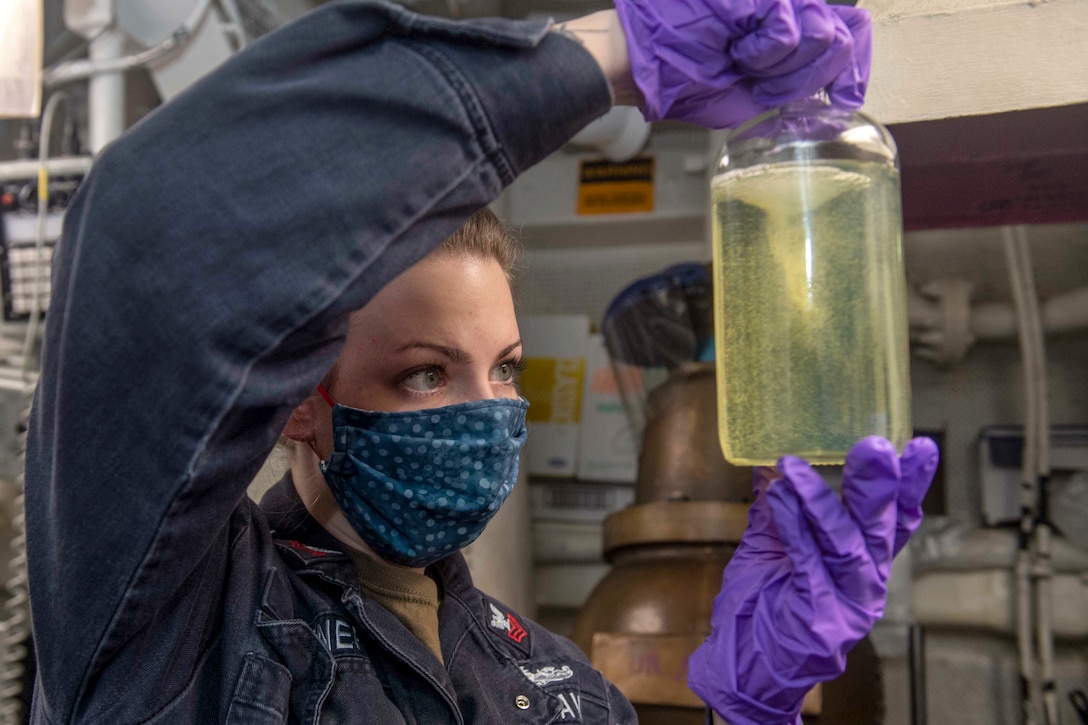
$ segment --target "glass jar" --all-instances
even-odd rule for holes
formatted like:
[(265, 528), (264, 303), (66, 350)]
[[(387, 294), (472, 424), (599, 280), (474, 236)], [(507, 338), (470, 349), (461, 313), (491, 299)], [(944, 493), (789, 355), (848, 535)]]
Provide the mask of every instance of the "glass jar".
[(815, 464), (840, 464), (853, 443), (868, 435), (881, 435), (901, 449), (911, 435), (908, 337), (898, 162), (895, 144), (885, 127), (859, 113), (834, 108), (821, 99), (808, 99), (754, 118), (727, 136), (711, 185), (714, 269), (715, 337), (720, 442), (726, 459), (736, 465), (773, 465), (782, 454), (798, 455)]

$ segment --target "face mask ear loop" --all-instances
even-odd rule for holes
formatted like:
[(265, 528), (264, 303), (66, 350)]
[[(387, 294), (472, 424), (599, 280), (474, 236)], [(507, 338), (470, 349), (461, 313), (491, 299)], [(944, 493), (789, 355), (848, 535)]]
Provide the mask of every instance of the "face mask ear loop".
[(328, 403), (330, 407), (335, 407), (336, 404), (334, 400), (325, 388), (320, 384), (318, 384), (316, 389), (323, 399)]
[(311, 449), (314, 455), (318, 460), (319, 465), (323, 472), (328, 464), (328, 462), (322, 459), (318, 451), (317, 451), (313, 441), (307, 441), (307, 443)]
[[(318, 384), (316, 390), (332, 409), (336, 405), (335, 401), (324, 387), (323, 385)], [(322, 471), (324, 472), (328, 464), (328, 461), (323, 460), (316, 448), (312, 440), (307, 442), (318, 461)]]

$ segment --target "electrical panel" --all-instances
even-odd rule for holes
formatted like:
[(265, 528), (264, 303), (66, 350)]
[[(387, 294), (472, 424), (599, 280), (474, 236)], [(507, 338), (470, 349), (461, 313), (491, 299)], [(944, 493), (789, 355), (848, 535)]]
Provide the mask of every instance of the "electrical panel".
[(61, 232), (64, 212), (79, 183), (78, 177), (50, 180), (47, 208), (43, 219), (38, 214), (37, 183), (27, 181), (5, 183), (0, 190), (0, 284), (3, 320), (7, 322), (27, 321), (34, 313), (45, 315), (51, 291), (50, 276), (53, 247)]
[(0, 285), (2, 289), (3, 319), (10, 322), (28, 319), (35, 311), (35, 295), (38, 300), (37, 312), (44, 314), (48, 306), (50, 291), (50, 271), (53, 247), (59, 236), (63, 214), (55, 211), (47, 213), (45, 220), (45, 234), (39, 244), (39, 219), (37, 214), (18, 211), (4, 213), (0, 227), (2, 242), (0, 249)]
[[(979, 442), (982, 509), (985, 524), (991, 526), (1015, 523), (1020, 517), (1020, 487), (1024, 429), (1020, 426), (990, 426), (982, 431)], [(1088, 426), (1057, 425), (1050, 428), (1049, 463), (1053, 472), (1088, 472)]]

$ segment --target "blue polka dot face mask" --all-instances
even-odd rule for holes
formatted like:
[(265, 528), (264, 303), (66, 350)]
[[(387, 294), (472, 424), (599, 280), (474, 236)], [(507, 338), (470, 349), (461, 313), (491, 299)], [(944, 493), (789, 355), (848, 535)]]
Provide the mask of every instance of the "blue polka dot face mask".
[(392, 562), (415, 567), (424, 567), (473, 542), (510, 494), (517, 477), (520, 451), (527, 434), (525, 419), (528, 402), (523, 399), (491, 399), (411, 412), (371, 412), (336, 404), (320, 389), (333, 408), (333, 451), (329, 460), (320, 462), (324, 477), (345, 516), (362, 539), (379, 555)]

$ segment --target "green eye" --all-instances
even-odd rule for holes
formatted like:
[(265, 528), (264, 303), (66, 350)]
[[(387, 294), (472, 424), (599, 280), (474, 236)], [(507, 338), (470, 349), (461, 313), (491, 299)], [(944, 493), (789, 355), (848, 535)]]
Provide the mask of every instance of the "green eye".
[(429, 391), (433, 390), (439, 386), (441, 382), (441, 377), (439, 371), (434, 368), (426, 368), (412, 373), (404, 379), (403, 384), (410, 389), (420, 391)]
[(497, 381), (504, 383), (517, 383), (520, 374), (524, 369), (525, 365), (522, 360), (512, 360), (497, 365), (495, 369), (495, 374)]

